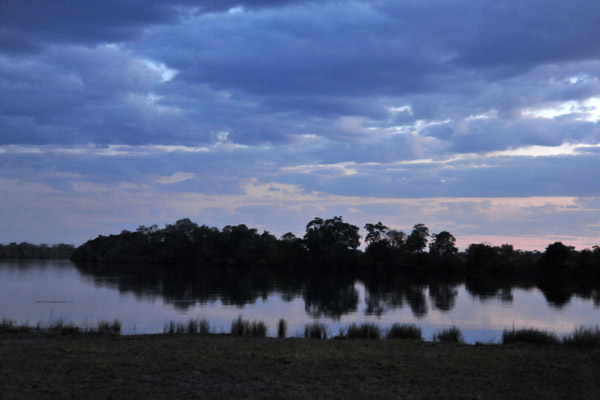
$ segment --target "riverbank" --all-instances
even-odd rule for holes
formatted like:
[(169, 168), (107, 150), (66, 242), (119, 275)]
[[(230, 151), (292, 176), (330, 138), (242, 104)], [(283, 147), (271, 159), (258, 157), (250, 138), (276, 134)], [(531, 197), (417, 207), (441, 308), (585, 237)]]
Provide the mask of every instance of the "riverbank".
[(0, 399), (101, 398), (155, 398), (162, 399), (183, 398), (469, 398), (501, 399), (510, 398), (562, 398), (595, 399), (600, 391), (600, 348), (582, 349), (558, 345), (469, 345), (423, 342), (415, 340), (320, 340), (238, 337), (227, 335), (122, 335), (99, 334), (49, 335), (30, 333), (0, 334)]

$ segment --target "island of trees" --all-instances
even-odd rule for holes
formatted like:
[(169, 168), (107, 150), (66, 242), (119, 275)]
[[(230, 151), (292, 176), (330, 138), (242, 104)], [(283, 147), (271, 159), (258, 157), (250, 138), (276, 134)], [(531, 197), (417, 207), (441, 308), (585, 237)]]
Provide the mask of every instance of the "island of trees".
[(549, 244), (544, 252), (516, 250), (509, 244), (494, 246), (484, 243), (469, 245), (463, 253), (457, 250), (455, 237), (447, 230), (431, 234), (425, 224), (416, 224), (410, 233), (390, 229), (381, 222), (365, 224), (365, 251), (359, 249), (361, 242), (360, 229), (337, 216), (329, 219), (315, 218), (308, 223), (303, 238), (287, 233), (278, 238), (266, 231), (260, 232), (245, 225), (226, 226), (222, 229), (197, 224), (188, 219), (182, 219), (161, 229), (156, 226), (141, 226), (135, 231), (123, 231), (119, 234), (97, 237), (74, 249), (71, 259), (78, 262), (208, 266), (290, 268), (329, 270), (404, 272), (431, 271), (453, 273), (499, 273), (505, 275), (538, 275), (600, 276), (600, 247), (578, 251), (560, 242)]

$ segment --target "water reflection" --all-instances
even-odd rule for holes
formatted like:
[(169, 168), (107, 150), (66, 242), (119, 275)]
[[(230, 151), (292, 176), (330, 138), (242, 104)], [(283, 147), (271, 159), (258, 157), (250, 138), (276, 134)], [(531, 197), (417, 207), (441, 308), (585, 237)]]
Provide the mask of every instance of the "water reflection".
[(338, 319), (345, 314), (357, 312), (359, 304), (359, 294), (355, 286), (357, 281), (365, 285), (365, 314), (381, 316), (390, 310), (409, 307), (415, 317), (424, 318), (431, 309), (446, 313), (455, 307), (460, 286), (464, 286), (472, 297), (483, 302), (499, 300), (504, 303), (511, 303), (514, 299), (513, 290), (517, 289), (529, 291), (538, 287), (550, 306), (561, 308), (568, 304), (573, 296), (592, 301), (596, 306), (600, 306), (600, 282), (551, 280), (510, 279), (500, 276), (483, 275), (463, 277), (451, 276), (433, 276), (389, 274), (384, 276), (379, 275), (338, 273), (330, 271), (323, 273), (315, 271), (308, 272), (285, 269), (214, 267), (193, 268), (173, 267), (78, 264), (77, 268), (83, 275), (98, 285), (114, 288), (125, 293), (133, 293), (140, 298), (160, 296), (169, 304), (184, 310), (195, 305), (219, 301), (223, 304), (241, 307), (254, 303), (260, 299), (265, 300), (273, 293), (279, 293), (283, 301), (288, 302), (300, 297), (304, 300), (306, 312), (312, 317)]
[(342, 276), (328, 275), (321, 276), (318, 274), (310, 276), (307, 280), (306, 284), (301, 290), (305, 305), (306, 312), (314, 318), (328, 317), (334, 319), (338, 319), (343, 315), (354, 312), (358, 309), (359, 296), (354, 284), (354, 279), (343, 278)]
[[(166, 320), (202, 315), (221, 320), (224, 327), (238, 313), (253, 312), (252, 317), (273, 321), (273, 327), (279, 318), (288, 318), (292, 329), (302, 330), (303, 324), (319, 318), (330, 324), (370, 321), (389, 325), (394, 322), (414, 322), (425, 326), (441, 326), (456, 324), (467, 330), (503, 329), (512, 325), (533, 326), (553, 330), (564, 329), (569, 331), (581, 324), (600, 324), (600, 282), (586, 280), (565, 282), (560, 280), (509, 279), (499, 276), (435, 276), (361, 273), (351, 274), (332, 271), (310, 273), (284, 268), (280, 269), (219, 267), (190, 269), (174, 267), (73, 264), (67, 261), (0, 262), (0, 317), (36, 321), (53, 316), (69, 318), (133, 318), (131, 324), (142, 331), (159, 331)], [(139, 320), (138, 314), (144, 314), (145, 322)]]

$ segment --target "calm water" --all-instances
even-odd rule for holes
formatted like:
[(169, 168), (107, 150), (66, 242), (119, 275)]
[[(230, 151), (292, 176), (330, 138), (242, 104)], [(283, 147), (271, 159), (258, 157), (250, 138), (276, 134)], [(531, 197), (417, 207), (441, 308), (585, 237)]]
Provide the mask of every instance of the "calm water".
[(93, 325), (99, 320), (121, 320), (124, 333), (161, 333), (165, 322), (202, 318), (209, 320), (214, 330), (228, 332), (232, 321), (240, 315), (246, 319), (260, 319), (268, 325), (270, 334), (275, 334), (278, 319), (283, 318), (288, 322), (288, 335), (301, 335), (305, 324), (316, 320), (326, 324), (331, 334), (337, 334), (340, 328), (354, 322), (374, 322), (384, 328), (394, 323), (414, 323), (422, 328), (424, 337), (428, 339), (440, 329), (453, 325), (460, 327), (468, 342), (500, 340), (504, 328), (533, 327), (566, 334), (579, 326), (600, 326), (600, 291), (597, 286), (567, 285), (552, 282), (536, 285), (529, 283), (418, 279), (397, 277), (382, 279), (368, 278), (358, 279), (327, 275), (296, 277), (288, 273), (260, 271), (241, 271), (222, 269), (190, 272), (171, 268), (167, 271), (151, 267), (131, 269), (120, 266), (105, 266), (101, 267), (77, 266), (68, 261), (23, 261), (17, 262), (0, 262), (0, 317), (32, 324), (60, 319), (83, 325)]

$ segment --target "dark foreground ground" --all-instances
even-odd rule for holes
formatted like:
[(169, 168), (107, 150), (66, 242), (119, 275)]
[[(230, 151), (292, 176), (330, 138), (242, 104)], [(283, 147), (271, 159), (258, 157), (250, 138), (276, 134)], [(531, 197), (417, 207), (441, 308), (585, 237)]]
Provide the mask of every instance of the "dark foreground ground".
[(531, 399), (535, 398), (578, 399), (598, 399), (600, 395), (600, 349), (583, 350), (557, 345), (544, 346), (522, 345), (501, 346), (493, 345), (474, 346), (395, 340), (327, 340), (244, 338), (221, 335), (200, 336), (184, 335), (113, 336), (88, 334), (65, 336), (48, 336), (28, 334), (0, 334), (0, 400), (61, 398), (114, 399), (145, 398), (172, 399), (205, 398), (344, 398), (396, 398), (419, 399), (454, 398), (477, 399)]

